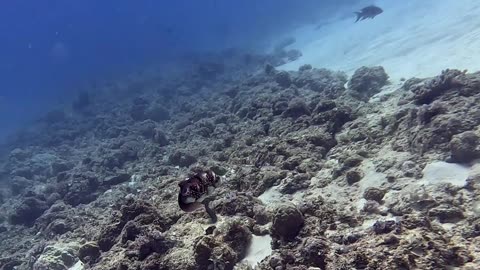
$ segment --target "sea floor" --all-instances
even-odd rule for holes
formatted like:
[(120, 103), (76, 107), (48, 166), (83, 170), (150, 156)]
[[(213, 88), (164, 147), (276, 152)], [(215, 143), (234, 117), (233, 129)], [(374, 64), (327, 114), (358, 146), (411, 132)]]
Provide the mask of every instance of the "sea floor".
[[(0, 153), (0, 269), (102, 269), (180, 269), (333, 269), (478, 269), (480, 265), (480, 128), (480, 73), (475, 73), (477, 55), (462, 56), (465, 51), (457, 49), (459, 40), (475, 42), (476, 29), (466, 22), (462, 27), (471, 31), (438, 41), (430, 32), (439, 27), (454, 27), (452, 12), (439, 15), (439, 24), (427, 24), (429, 13), (440, 14), (446, 4), (440, 4), (438, 9), (418, 8), (412, 11), (412, 2), (407, 1), (402, 12), (392, 13), (391, 9), (373, 20), (351, 25), (344, 21), (315, 30), (323, 37), (343, 37), (336, 48), (326, 42), (297, 37), (295, 44), (304, 55), (298, 59), (284, 60), (284, 54), (247, 55), (241, 51), (197, 56), (196, 61), (167, 69), (151, 67), (118, 79), (98, 83), (94, 89), (86, 89), (63, 108), (53, 110), (9, 139)], [(184, 213), (178, 206), (179, 183), (194, 172), (210, 169), (222, 177), (211, 202), (219, 220), (213, 225), (204, 209)], [(477, 5), (464, 10), (452, 2), (448, 5), (472, 15)], [(410, 12), (425, 19), (415, 23), (406, 16)], [(405, 19), (403, 27), (393, 28), (389, 22)], [(405, 38), (401, 46), (394, 46), (400, 37)]]

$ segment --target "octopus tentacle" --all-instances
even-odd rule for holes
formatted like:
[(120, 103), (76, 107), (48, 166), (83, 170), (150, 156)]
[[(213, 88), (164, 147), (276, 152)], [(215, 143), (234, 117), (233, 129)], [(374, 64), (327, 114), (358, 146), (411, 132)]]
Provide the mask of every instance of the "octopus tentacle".
[(211, 200), (207, 200), (204, 202), (204, 206), (207, 213), (211, 219), (212, 223), (216, 223), (218, 219), (216, 214), (214, 210), (214, 208), (210, 208), (210, 204)]

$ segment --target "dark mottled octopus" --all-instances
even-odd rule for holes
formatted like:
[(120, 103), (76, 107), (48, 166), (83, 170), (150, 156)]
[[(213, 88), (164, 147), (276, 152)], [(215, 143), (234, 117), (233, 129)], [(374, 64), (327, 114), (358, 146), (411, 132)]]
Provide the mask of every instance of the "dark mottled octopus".
[(203, 205), (206, 211), (214, 224), (217, 220), (217, 217), (213, 209), (208, 205), (212, 199), (214, 191), (217, 186), (220, 182), (220, 177), (210, 170), (206, 170), (189, 177), (179, 183), (180, 190), (178, 196), (178, 203), (181, 209), (187, 212), (191, 212), (199, 208)]

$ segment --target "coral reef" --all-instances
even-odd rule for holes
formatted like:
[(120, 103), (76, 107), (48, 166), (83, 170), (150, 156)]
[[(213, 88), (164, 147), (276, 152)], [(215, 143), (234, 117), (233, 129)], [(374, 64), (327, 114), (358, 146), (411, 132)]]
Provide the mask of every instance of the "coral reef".
[(304, 219), (302, 213), (293, 205), (279, 205), (273, 214), (272, 227), (272, 232), (273, 236), (277, 237), (282, 239), (291, 240), (296, 237), (302, 227), (304, 223)]
[(348, 88), (356, 95), (360, 98), (366, 101), (371, 97), (376, 94), (380, 92), (382, 87), (386, 85), (388, 81), (388, 76), (383, 67), (379, 66), (375, 67), (362, 67), (356, 70), (348, 83)]
[[(478, 248), (480, 237), (480, 166), (476, 161), (480, 156), (479, 140), (480, 110), (480, 74), (447, 69), (434, 78), (411, 78), (400, 85), (388, 84), (388, 76), (382, 67), (361, 67), (349, 79), (346, 73), (306, 65), (295, 71), (277, 71), (276, 66), (297, 57), (298, 53), (285, 51), (293, 40), (287, 40), (271, 55), (244, 54), (233, 49), (219, 54), (198, 55), (176, 69), (140, 71), (120, 79), (97, 84), (64, 107), (53, 110), (11, 139), (0, 151), (0, 211), (6, 214), (0, 218), (0, 269), (145, 269), (149, 270), (260, 269), (478, 269), (480, 260)], [(204, 210), (184, 212), (178, 205), (179, 181), (202, 170), (211, 170), (221, 177), (210, 206), (219, 219), (212, 226)], [(250, 254), (254, 239), (271, 239), (271, 251), (260, 258)], [(378, 99), (372, 97), (386, 88), (393, 90)]]

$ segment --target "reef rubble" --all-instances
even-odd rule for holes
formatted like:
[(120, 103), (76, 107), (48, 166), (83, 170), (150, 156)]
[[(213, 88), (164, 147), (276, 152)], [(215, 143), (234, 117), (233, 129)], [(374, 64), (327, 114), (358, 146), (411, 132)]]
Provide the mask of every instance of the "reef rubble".
[[(274, 67), (285, 62), (282, 57), (251, 55), (231, 51), (218, 55), (201, 56), (179, 69), (138, 72), (125, 78), (96, 84), (94, 89), (85, 89), (70, 105), (52, 111), (2, 145), (0, 163), (0, 270), (27, 269), (187, 270), (230, 269), (450, 269), (454, 267), (477, 270), (480, 266), (480, 165), (476, 161), (480, 156), (480, 74), (448, 69), (434, 78), (412, 78), (402, 82), (389, 82), (387, 72), (381, 67), (361, 67), (350, 77), (345, 73), (306, 65), (295, 71), (277, 71)], [(177, 205), (178, 181), (201, 168), (209, 168), (222, 178), (213, 205), (219, 221), (212, 225), (204, 211), (185, 213)], [(251, 255), (251, 246), (261, 247), (262, 256)], [(270, 250), (261, 245), (265, 239), (270, 241)]]

